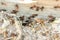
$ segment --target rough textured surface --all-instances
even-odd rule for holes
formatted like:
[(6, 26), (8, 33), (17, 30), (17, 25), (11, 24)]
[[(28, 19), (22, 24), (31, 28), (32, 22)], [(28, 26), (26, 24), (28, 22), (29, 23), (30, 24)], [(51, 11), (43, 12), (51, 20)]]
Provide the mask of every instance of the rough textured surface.
[[(2, 16), (2, 19), (0, 18), (1, 20), (0, 20), (0, 25), (2, 25), (3, 22), (3, 20), (2, 20), (4, 18), (4, 20), (7, 20), (7, 22), (6, 21), (4, 21), (5, 22), (4, 26), (2, 26), (0, 31), (1, 31), (1, 35), (0, 36), (1, 39), (0, 40), (8, 40), (9, 39), (10, 40), (11, 39), (11, 40), (60, 40), (60, 31), (59, 30), (60, 30), (60, 9), (59, 8), (44, 8), (42, 12), (41, 10), (37, 11), (34, 9), (34, 10), (30, 9), (31, 5), (25, 4), (22, 5), (22, 4), (18, 4), (19, 8), (18, 9), (16, 9), (16, 6), (15, 6), (17, 3), (8, 3), (8, 2), (4, 2), (6, 5), (3, 5), (0, 3), (1, 6), (0, 7), (0, 9), (4, 9), (5, 10), (6, 9), (6, 11), (4, 11), (3, 10), (0, 12), (1, 15), (0, 17)], [(17, 13), (14, 14), (12, 13), (12, 10), (16, 10), (16, 11), (19, 11)], [(52, 19), (55, 18), (55, 20), (49, 23), (48, 21), (49, 21), (49, 19)], [(33, 17), (32, 14), (39, 14), (36, 17)], [(15, 37), (15, 36), (18, 36), (16, 34), (13, 34), (13, 33), (17, 33), (19, 36), (18, 37)], [(24, 20), (23, 21), (20, 20), (20, 18), (24, 18)], [(10, 29), (13, 32), (11, 35)], [(14, 20), (15, 22), (13, 23), (13, 25), (12, 24), (13, 21), (12, 20)], [(49, 18), (48, 16), (50, 16), (51, 15), (52, 17)], [(23, 27), (22, 23), (25, 23)], [(11, 36), (13, 36), (14, 38), (11, 38)], [(29, 20), (28, 17), (31, 17)], [(5, 26), (7, 26), (7, 28)], [(9, 33), (7, 34), (7, 32)], [(52, 18), (52, 17), (54, 17)], [(17, 19), (15, 20), (15, 19)], [(9, 23), (7, 24), (7, 23)], [(15, 27), (15, 26), (17, 26)], [(6, 30), (8, 30), (6, 31)], [(16, 32), (16, 31), (18, 31)], [(39, 7), (40, 7), (40, 6)], [(2, 14), (3, 13), (3, 14)], [(24, 17), (23, 16), (24, 16)], [(31, 16), (32, 16), (32, 17)], [(10, 23), (11, 23), (11, 24)], [(15, 24), (14, 24), (15, 23)], [(25, 26), (26, 25), (26, 26)], [(8, 38), (7, 38), (8, 37)], [(5, 38), (5, 39), (4, 39)]]

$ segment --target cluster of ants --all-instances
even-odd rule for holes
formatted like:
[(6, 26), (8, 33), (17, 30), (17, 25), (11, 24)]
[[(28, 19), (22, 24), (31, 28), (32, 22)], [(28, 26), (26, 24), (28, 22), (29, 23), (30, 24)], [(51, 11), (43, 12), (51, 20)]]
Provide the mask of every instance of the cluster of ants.
[[(31, 20), (37, 16), (39, 15), (37, 14), (32, 14), (31, 16), (27, 17), (28, 21), (27, 19), (24, 24), (23, 20), (24, 21), (25, 16), (20, 16), (19, 18), (21, 22), (22, 20), (22, 25), (25, 26), (29, 26), (29, 23), (30, 25), (33, 21)], [(51, 15), (49, 15), (48, 18), (49, 18), (48, 23), (50, 23), (54, 21), (55, 19), (55, 17)], [(37, 23), (44, 24), (45, 21), (42, 19), (38, 19), (38, 18), (35, 20)]]
[[(44, 8), (44, 6), (40, 6), (40, 7), (36, 5), (34, 5), (29, 8), (33, 10), (35, 9), (37, 11), (41, 10), (42, 12)], [(15, 9), (11, 11), (11, 13), (15, 14), (19, 11), (19, 7), (20, 8), (18, 4), (15, 4)], [(7, 3), (1, 2), (1, 4), (7, 6)], [(54, 6), (54, 8), (60, 8), (60, 6), (56, 5), (58, 6)], [(5, 9), (0, 9), (0, 11), (8, 11)], [(55, 0), (57, 1), (59, 0)]]
[(42, 12), (44, 8), (44, 6), (40, 7), (35, 5), (31, 6), (30, 9), (34, 10), (35, 8), (37, 12), (38, 11), (41, 9)]

